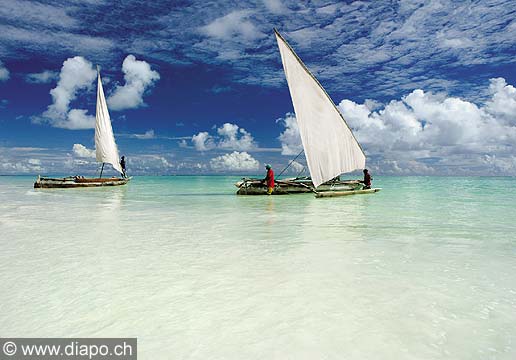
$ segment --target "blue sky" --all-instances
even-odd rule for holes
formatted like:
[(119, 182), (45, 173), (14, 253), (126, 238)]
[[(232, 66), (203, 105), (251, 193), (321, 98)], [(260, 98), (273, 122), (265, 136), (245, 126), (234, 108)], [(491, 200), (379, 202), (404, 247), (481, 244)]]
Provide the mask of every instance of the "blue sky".
[[(271, 0), (240, 2), (218, 1), (121, 1), (56, 1), (48, 2), (0, 0), (0, 174), (93, 174), (98, 167), (91, 155), (94, 145), (91, 121), (95, 108), (94, 65), (100, 65), (120, 153), (128, 157), (129, 171), (134, 174), (261, 173), (265, 162), (281, 169), (301, 148), (293, 110), (272, 29), (278, 28), (327, 90), (353, 129), (368, 157), (368, 167), (381, 174), (491, 175), (516, 175), (516, 3), (512, 1), (376, 1), (372, 2), (290, 1)], [(302, 169), (303, 159), (294, 169)]]

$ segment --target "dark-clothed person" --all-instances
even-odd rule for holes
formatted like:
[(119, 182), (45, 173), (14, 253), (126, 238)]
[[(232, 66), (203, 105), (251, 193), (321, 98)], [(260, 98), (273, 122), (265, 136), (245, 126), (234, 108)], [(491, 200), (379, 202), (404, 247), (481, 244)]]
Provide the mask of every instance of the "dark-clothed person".
[(363, 189), (371, 189), (371, 184), (372, 178), (367, 169), (365, 169), (363, 170), (364, 176), (364, 180), (362, 181), (364, 184)]
[(125, 156), (122, 156), (120, 162), (120, 163), (122, 170), (123, 171), (121, 175), (125, 178), (126, 176), (126, 167)]

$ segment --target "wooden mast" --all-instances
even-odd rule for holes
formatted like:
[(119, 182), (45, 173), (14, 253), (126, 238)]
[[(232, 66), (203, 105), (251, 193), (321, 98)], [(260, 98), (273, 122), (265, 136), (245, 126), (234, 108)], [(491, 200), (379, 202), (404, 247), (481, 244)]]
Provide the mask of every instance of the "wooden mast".
[[(100, 178), (102, 178), (103, 171), (105, 163), (103, 161), (101, 170), (100, 175), (99, 179)], [(96, 69), (97, 67), (97, 76), (100, 76), (100, 68), (98, 64), (97, 63)]]

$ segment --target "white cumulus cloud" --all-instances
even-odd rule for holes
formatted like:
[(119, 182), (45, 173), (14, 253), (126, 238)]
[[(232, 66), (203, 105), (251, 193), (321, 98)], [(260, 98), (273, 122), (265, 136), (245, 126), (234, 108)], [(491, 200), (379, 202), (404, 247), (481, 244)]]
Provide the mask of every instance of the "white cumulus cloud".
[(259, 169), (259, 162), (246, 152), (242, 152), (234, 151), (234, 152), (225, 154), (211, 159), (210, 164), (211, 169), (217, 171), (251, 171)]
[(153, 86), (156, 81), (160, 79), (159, 73), (151, 69), (150, 65), (146, 62), (141, 60), (136, 60), (135, 55), (128, 55), (124, 60), (122, 66), (122, 70), (124, 73), (125, 84), (122, 86), (117, 86), (114, 91), (114, 92), (107, 100), (110, 109), (117, 111), (137, 108), (145, 105), (143, 98), (146, 91)]
[(221, 137), (218, 147), (225, 149), (231, 149), (238, 150), (242, 151), (249, 150), (255, 147), (254, 139), (251, 134), (244, 129), (234, 124), (226, 123), (216, 130)]
[[(452, 173), (471, 174), (477, 172), (481, 173), (486, 170), (486, 165), (496, 164), (499, 171), (514, 171), (512, 157), (516, 148), (516, 92), (514, 87), (506, 84), (504, 79), (490, 79), (490, 98), (483, 106), (455, 97), (450, 97), (444, 94), (435, 94), (418, 89), (405, 96), (400, 100), (393, 100), (380, 109), (374, 110), (367, 104), (358, 104), (349, 100), (340, 101), (339, 108), (360, 142), (365, 148), (371, 162), (380, 159), (378, 169), (385, 167), (388, 171), (404, 173)], [(500, 165), (505, 160), (509, 166), (504, 167)], [(486, 154), (492, 162), (486, 162)]]
[(91, 149), (89, 149), (83, 145), (81, 144), (74, 144), (72, 149), (75, 156), (83, 158), (95, 158), (96, 154), (95, 150)]
[(95, 119), (92, 115), (87, 115), (87, 110), (77, 109), (70, 110), (70, 103), (76, 98), (79, 91), (91, 88), (96, 76), (96, 72), (93, 68), (91, 63), (82, 57), (76, 56), (65, 60), (61, 69), (57, 86), (50, 91), (53, 102), (42, 115), (41, 120), (49, 122), (52, 126), (61, 128), (72, 129), (86, 129), (94, 127)]
[(492, 97), (486, 104), (486, 110), (493, 115), (502, 120), (507, 124), (516, 125), (516, 88), (513, 86), (506, 83), (505, 79), (501, 78), (491, 79), (490, 84), (489, 91)]
[(215, 145), (213, 141), (213, 137), (207, 132), (200, 132), (196, 135), (192, 135), (192, 141), (196, 150), (201, 151), (205, 151), (213, 149)]
[(295, 115), (291, 113), (287, 113), (285, 118), (281, 118), (275, 121), (280, 123), (285, 127), (284, 131), (280, 135), (278, 139), (280, 140), (282, 148), (281, 155), (297, 155), (303, 148), (298, 126), (297, 121)]
[(217, 129), (217, 135), (212, 135), (207, 132), (201, 132), (191, 137), (195, 148), (199, 151), (205, 151), (217, 148), (222, 149), (242, 151), (248, 151), (257, 148), (257, 145), (253, 137), (249, 132), (235, 124), (226, 123)]
[(59, 126), (57, 127), (61, 127), (73, 130), (78, 129), (89, 129), (95, 127), (95, 117), (87, 114), (87, 110), (83, 109), (72, 109), (68, 112), (67, 121)]
[[(50, 91), (53, 102), (42, 115), (33, 117), (34, 122), (46, 122), (55, 127), (74, 130), (94, 128), (96, 118), (84, 109), (70, 109), (71, 102), (75, 100), (81, 91), (92, 89), (96, 75), (96, 71), (88, 60), (80, 56), (65, 60), (60, 72), (57, 86)], [(159, 74), (151, 69), (149, 64), (144, 61), (136, 60), (133, 55), (128, 55), (121, 66), (124, 73), (125, 85), (116, 87), (113, 94), (108, 100), (111, 110), (121, 110), (135, 108), (144, 105), (143, 97), (147, 89), (153, 85), (159, 78)], [(52, 81), (55, 76), (53, 72), (47, 70), (40, 73), (28, 74), (26, 78), (27, 82), (40, 83)], [(151, 138), (153, 133), (145, 133), (141, 138)]]

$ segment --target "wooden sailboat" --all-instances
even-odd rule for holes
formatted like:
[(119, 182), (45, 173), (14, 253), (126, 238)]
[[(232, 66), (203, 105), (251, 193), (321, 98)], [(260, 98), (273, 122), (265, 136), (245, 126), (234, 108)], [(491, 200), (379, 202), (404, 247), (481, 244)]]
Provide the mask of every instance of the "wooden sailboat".
[(100, 72), (98, 70), (98, 83), (97, 92), (96, 115), (95, 136), (96, 158), (97, 162), (102, 163), (100, 175), (98, 178), (86, 178), (82, 176), (73, 176), (62, 178), (52, 178), (39, 176), (34, 184), (34, 188), (69, 188), (84, 187), (113, 186), (124, 185), (128, 183), (131, 179), (124, 176), (120, 177), (102, 178), (103, 169), (105, 164), (111, 164), (113, 168), (121, 174), (124, 174), (119, 161), (119, 155), (113, 132), (110, 118), (103, 90)]
[[(272, 194), (287, 194), (313, 192), (317, 197), (336, 196), (376, 192), (380, 189), (364, 189), (359, 180), (340, 180), (341, 174), (364, 168), (366, 159), (364, 152), (341, 114), (334, 103), (320, 83), (308, 69), (294, 51), (276, 29), (275, 34), (293, 104), (310, 175), (310, 178), (296, 178), (279, 180)], [(267, 188), (260, 179), (244, 179), (235, 184), (238, 188), (237, 194), (244, 195), (263, 195), (267, 193)]]

